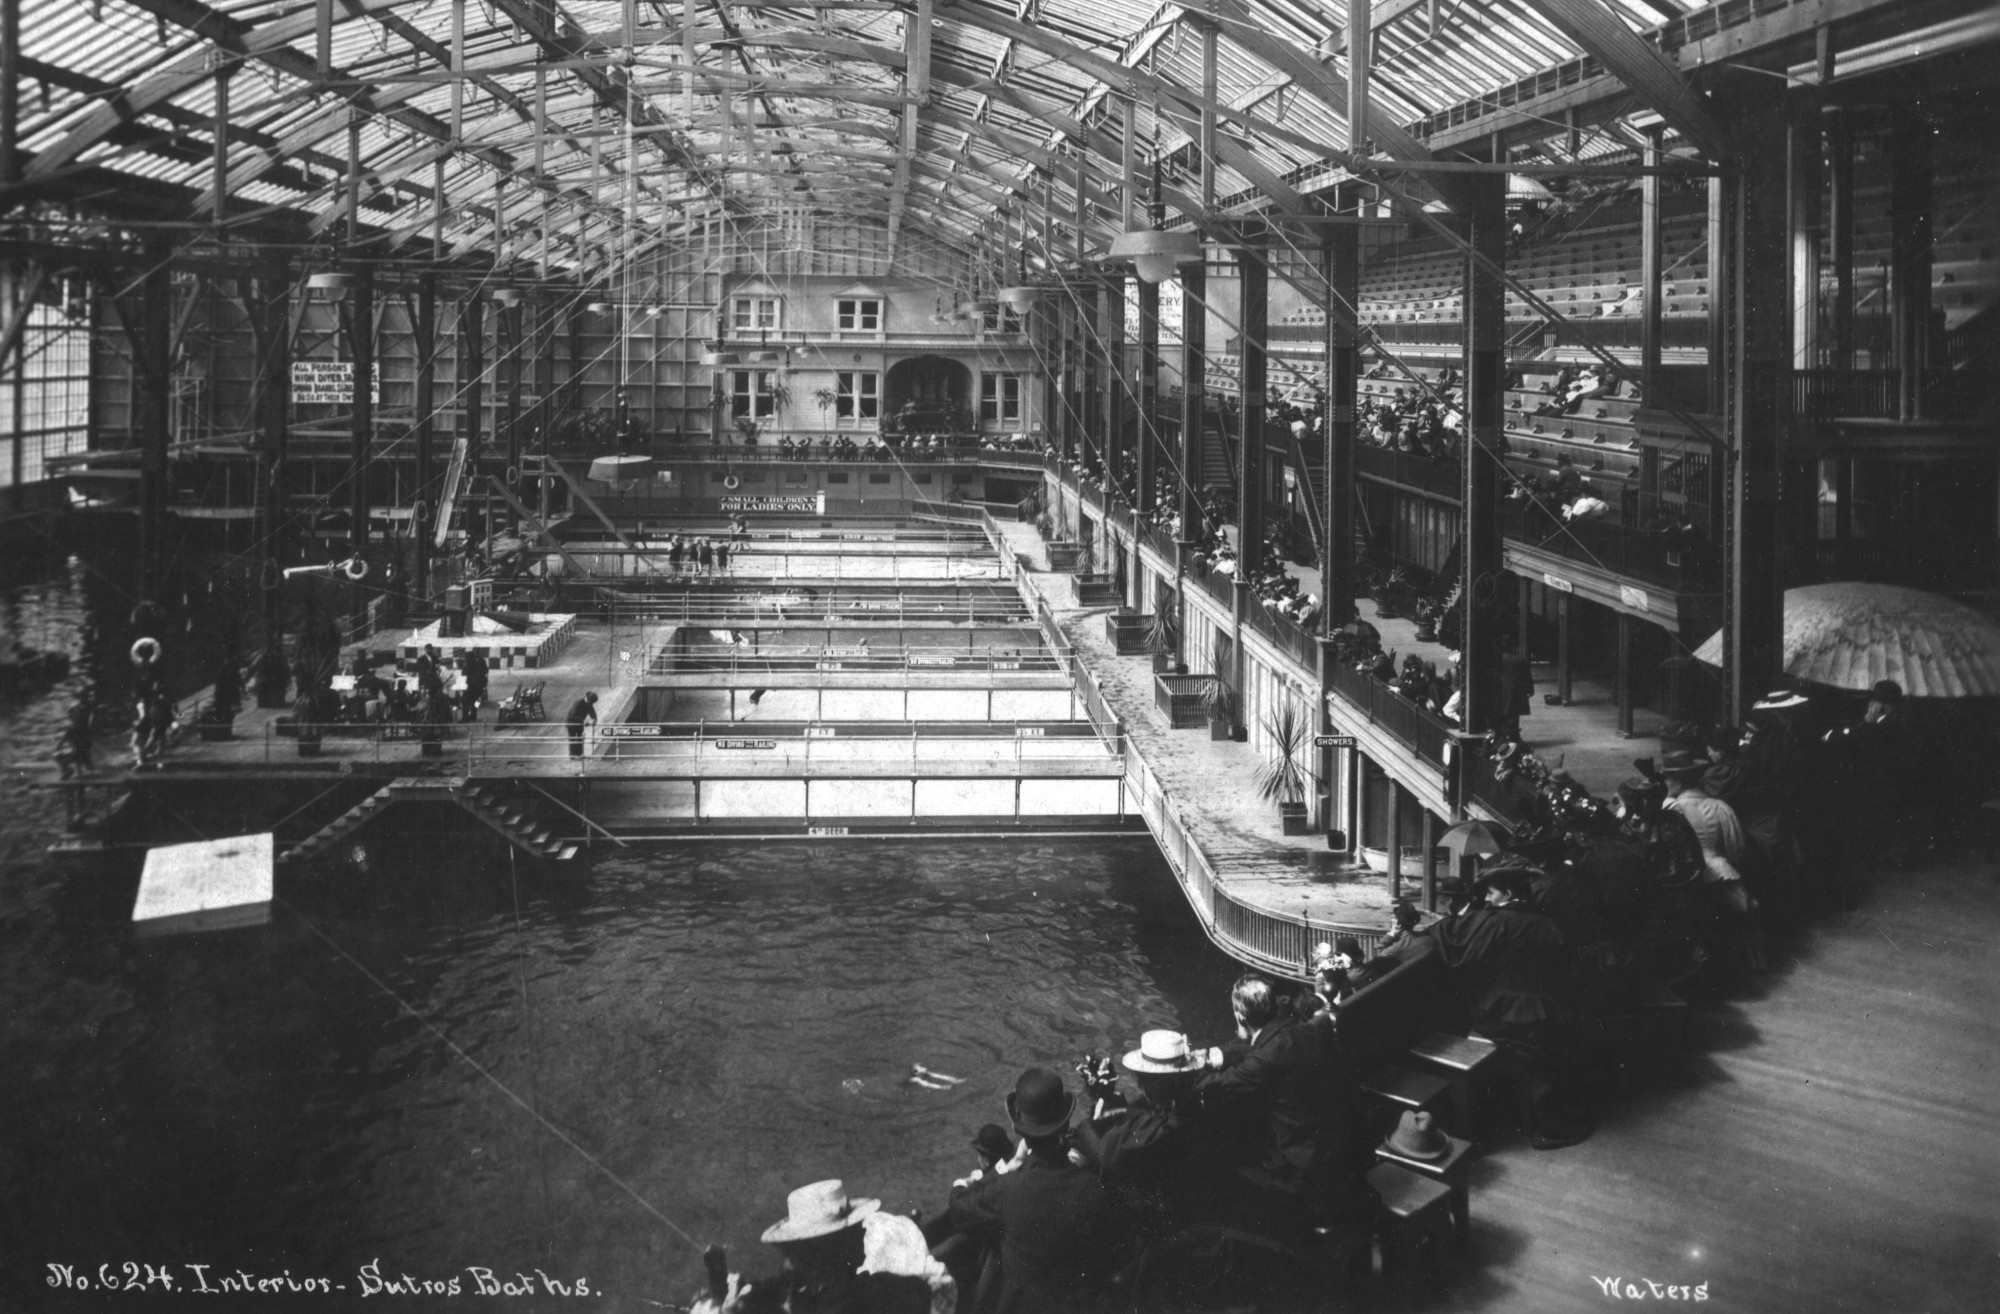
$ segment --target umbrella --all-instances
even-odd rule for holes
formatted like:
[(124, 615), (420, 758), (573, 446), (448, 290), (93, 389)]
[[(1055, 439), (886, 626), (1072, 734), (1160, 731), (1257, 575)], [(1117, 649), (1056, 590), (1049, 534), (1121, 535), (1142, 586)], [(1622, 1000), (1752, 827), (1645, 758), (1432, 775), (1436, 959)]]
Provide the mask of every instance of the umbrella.
[[(1840, 582), (1792, 588), (1784, 594), (1784, 666), (1793, 678), (1842, 689), (1867, 692), (1880, 679), (1896, 680), (1908, 697), (1953, 698), (2000, 696), (2000, 624), (1953, 600), (1918, 590), (1883, 584)], [(1719, 631), (1695, 651), (1696, 658), (1712, 666), (1722, 665), (1722, 637)]]
[(1459, 823), (1449, 828), (1439, 837), (1438, 844), (1450, 852), (1455, 858), (1493, 856), (1504, 852), (1503, 834), (1486, 821), (1475, 819)]

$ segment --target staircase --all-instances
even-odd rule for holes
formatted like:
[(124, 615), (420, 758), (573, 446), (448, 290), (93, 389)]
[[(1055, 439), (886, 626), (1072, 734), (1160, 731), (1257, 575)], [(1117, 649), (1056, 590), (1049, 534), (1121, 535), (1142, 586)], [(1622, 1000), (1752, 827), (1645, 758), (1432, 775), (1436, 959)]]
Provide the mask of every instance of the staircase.
[(1222, 412), (1204, 410), (1201, 450), (1200, 483), (1202, 488), (1217, 488), (1233, 494), (1236, 474), (1235, 443), (1231, 417)]
[(396, 802), (435, 802), (456, 804), (531, 857), (567, 862), (580, 850), (578, 844), (553, 836), (546, 828), (529, 820), (525, 805), (505, 799), (494, 785), (470, 785), (461, 777), (407, 777), (389, 783), (299, 843), (285, 850), (277, 860), (283, 864), (316, 859)]
[(452, 798), (463, 809), (480, 820), (530, 856), (556, 861), (567, 861), (575, 856), (580, 846), (573, 842), (554, 837), (547, 828), (530, 820), (525, 804), (505, 798), (493, 785), (464, 786), (464, 781), (458, 781), (460, 788), (453, 791)]
[(299, 843), (284, 850), (277, 858), (278, 863), (304, 862), (316, 858), (358, 830), (387, 806), (389, 799), (389, 787), (385, 786), (346, 811)]

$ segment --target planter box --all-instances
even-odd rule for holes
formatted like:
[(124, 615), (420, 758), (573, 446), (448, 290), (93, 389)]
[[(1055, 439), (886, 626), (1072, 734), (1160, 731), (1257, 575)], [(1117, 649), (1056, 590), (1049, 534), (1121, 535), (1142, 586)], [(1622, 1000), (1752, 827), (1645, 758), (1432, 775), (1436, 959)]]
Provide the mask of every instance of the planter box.
[(1151, 626), (1150, 618), (1135, 612), (1118, 611), (1107, 614), (1105, 618), (1105, 632), (1107, 641), (1119, 656), (1140, 655), (1146, 652), (1146, 638)]
[(1170, 729), (1198, 728), (1205, 722), (1204, 693), (1213, 677), (1208, 675), (1156, 674), (1154, 683), (1156, 707), (1165, 718)]
[(1307, 805), (1302, 803), (1283, 803), (1279, 805), (1282, 827), (1282, 833), (1288, 836), (1297, 836), (1310, 834), (1310, 823)]
[(1180, 675), (1186, 675), (1185, 664), (1175, 661), (1171, 653), (1153, 653), (1152, 658), (1152, 665), (1155, 675), (1165, 674)]
[(1051, 571), (1059, 573), (1073, 573), (1076, 568), (1077, 560), (1082, 550), (1082, 545), (1074, 543), (1063, 544), (1051, 543), (1046, 546)]

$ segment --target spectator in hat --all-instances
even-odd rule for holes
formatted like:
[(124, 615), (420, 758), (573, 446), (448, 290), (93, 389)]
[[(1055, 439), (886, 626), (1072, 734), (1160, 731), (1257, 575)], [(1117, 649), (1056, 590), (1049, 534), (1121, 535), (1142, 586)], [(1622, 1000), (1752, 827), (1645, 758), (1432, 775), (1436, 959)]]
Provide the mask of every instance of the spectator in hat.
[(1014, 1130), (1027, 1142), (1027, 1155), (1016, 1171), (987, 1178), (951, 1200), (944, 1212), (924, 1225), (925, 1238), (934, 1248), (953, 1236), (968, 1235), (998, 1249), (1000, 1265), (989, 1281), (984, 1278), (970, 1308), (1000, 1314), (1057, 1314), (1094, 1309), (1114, 1260), (1115, 1233), (1109, 1200), (1097, 1174), (1068, 1158), (1067, 1143), (1074, 1102), (1059, 1074), (1041, 1067), (1024, 1070), (1006, 1104)]
[(928, 1255), (920, 1230), (911, 1219), (881, 1211), (879, 1200), (850, 1198), (842, 1181), (828, 1179), (790, 1192), (786, 1217), (763, 1232), (762, 1241), (780, 1250), (784, 1266), (781, 1274), (746, 1282), (739, 1273), (729, 1273), (724, 1289), (694, 1302), (690, 1314), (928, 1314), (945, 1314), (956, 1307), (956, 1285), (942, 1265)]
[(1140, 1096), (1100, 1129), (1088, 1120), (1078, 1125), (1078, 1146), (1099, 1171), (1115, 1205), (1130, 1229), (1146, 1239), (1162, 1240), (1195, 1221), (1213, 1216), (1218, 1199), (1214, 1184), (1218, 1170), (1194, 1090), (1196, 1078), (1207, 1068), (1203, 1055), (1191, 1051), (1182, 1032), (1155, 1029), (1142, 1034), (1139, 1047), (1123, 1055), (1122, 1064), (1139, 1087)]
[(1767, 966), (1755, 917), (1755, 908), (1745, 888), (1740, 865), (1748, 850), (1748, 838), (1733, 807), (1707, 793), (1702, 782), (1714, 763), (1705, 756), (1685, 749), (1665, 754), (1659, 765), (1670, 797), (1664, 806), (1685, 818), (1699, 841), (1704, 860), (1703, 885), (1734, 932), (1744, 964), (1752, 971), (1765, 971)]
[(1206, 1107), (1237, 1121), (1248, 1133), (1234, 1176), (1245, 1191), (1244, 1210), (1262, 1221), (1264, 1231), (1283, 1240), (1287, 1229), (1307, 1223), (1308, 1192), (1324, 1173), (1331, 1135), (1329, 1053), (1317, 1038), (1301, 1029), (1268, 980), (1252, 972), (1239, 978), (1232, 989), (1231, 1004), (1239, 1043), (1228, 1051), (1209, 1050), (1210, 1066), (1219, 1069), (1202, 1078), (1197, 1087)]

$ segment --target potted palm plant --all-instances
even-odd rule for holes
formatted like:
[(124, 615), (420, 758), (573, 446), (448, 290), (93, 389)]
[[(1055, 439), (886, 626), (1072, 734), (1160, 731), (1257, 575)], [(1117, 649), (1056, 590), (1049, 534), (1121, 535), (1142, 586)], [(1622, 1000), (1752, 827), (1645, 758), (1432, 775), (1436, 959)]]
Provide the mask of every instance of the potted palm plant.
[(1185, 664), (1178, 660), (1180, 636), (1177, 616), (1172, 606), (1163, 606), (1155, 609), (1145, 636), (1146, 651), (1151, 655), (1154, 673), (1185, 673)]
[(1311, 732), (1307, 719), (1292, 702), (1284, 701), (1275, 714), (1267, 714), (1262, 722), (1273, 756), (1261, 767), (1255, 785), (1261, 798), (1278, 803), (1284, 835), (1302, 835), (1308, 833), (1306, 794), (1312, 779), (1297, 760)]
[[(1212, 741), (1224, 741), (1238, 738), (1236, 722), (1238, 704), (1235, 691), (1219, 673), (1212, 676), (1202, 692), (1202, 704), (1209, 721)], [(1241, 736), (1247, 738), (1247, 731)]]

